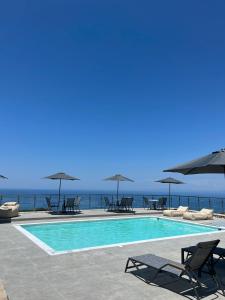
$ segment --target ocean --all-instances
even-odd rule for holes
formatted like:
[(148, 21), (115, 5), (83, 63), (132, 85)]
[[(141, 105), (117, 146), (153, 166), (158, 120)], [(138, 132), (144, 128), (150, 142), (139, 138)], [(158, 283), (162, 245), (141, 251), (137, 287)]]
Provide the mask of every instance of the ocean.
[[(134, 198), (133, 206), (136, 208), (144, 207), (143, 196), (146, 196), (152, 199), (157, 199), (161, 197), (167, 197), (167, 206), (173, 207), (177, 207), (180, 205), (187, 206), (191, 209), (198, 210), (202, 208), (213, 208), (215, 212), (225, 212), (225, 197), (223, 193), (211, 193), (206, 195), (204, 192), (200, 192), (196, 195), (192, 195), (188, 192), (184, 192), (180, 195), (173, 193), (169, 200), (168, 194), (162, 193), (159, 191), (125, 191), (121, 190), (119, 197), (129, 196)], [(35, 189), (0, 189), (0, 202), (1, 204), (7, 201), (18, 201), (20, 204), (20, 209), (25, 211), (32, 210), (42, 210), (47, 208), (47, 205), (45, 197), (51, 197), (52, 203), (57, 203), (59, 199), (57, 190)], [(116, 195), (115, 191), (111, 190), (62, 190), (60, 200), (60, 204), (61, 206), (66, 198), (80, 196), (81, 198), (81, 209), (88, 209), (105, 208), (105, 204), (104, 197), (107, 197), (111, 200), (116, 200)]]

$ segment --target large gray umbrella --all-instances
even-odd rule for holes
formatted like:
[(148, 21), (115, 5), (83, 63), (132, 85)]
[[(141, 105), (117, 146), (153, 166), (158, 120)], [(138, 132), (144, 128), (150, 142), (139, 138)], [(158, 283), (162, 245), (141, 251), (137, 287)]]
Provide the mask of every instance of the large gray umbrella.
[(61, 187), (61, 181), (64, 180), (81, 180), (78, 178), (74, 177), (62, 172), (60, 172), (46, 177), (45, 178), (53, 180), (59, 180), (59, 193), (58, 191), (59, 198), (58, 203), (60, 203)]
[(167, 177), (167, 178), (155, 181), (155, 182), (164, 183), (165, 183), (169, 185), (169, 206), (170, 208), (171, 200), (171, 184), (183, 184), (185, 183), (181, 181), (171, 177)]
[(181, 173), (185, 175), (199, 174), (216, 173), (221, 173), (225, 174), (225, 149), (221, 149), (220, 151), (215, 151), (210, 154), (197, 159), (195, 159), (186, 163), (178, 165), (172, 168), (164, 170), (164, 172), (176, 172)]
[(134, 180), (128, 178), (122, 175), (118, 174), (115, 175), (104, 179), (105, 180), (116, 181), (117, 183), (117, 200), (118, 202), (119, 190), (119, 185), (120, 181), (125, 181), (134, 182)]

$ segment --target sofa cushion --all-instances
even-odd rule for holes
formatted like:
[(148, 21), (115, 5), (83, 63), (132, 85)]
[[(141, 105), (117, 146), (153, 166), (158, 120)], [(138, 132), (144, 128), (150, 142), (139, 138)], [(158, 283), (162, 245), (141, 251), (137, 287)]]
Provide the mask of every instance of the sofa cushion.
[(17, 202), (6, 202), (2, 205), (5, 206), (16, 206), (17, 204)]
[(179, 211), (185, 212), (188, 211), (188, 207), (180, 206), (176, 209)]
[(208, 217), (212, 217), (213, 215), (213, 209), (208, 209), (202, 208), (204, 209), (201, 209), (200, 213), (206, 214)]
[(9, 211), (13, 209), (10, 207), (5, 206), (1, 206), (0, 209), (0, 210), (5, 211)]

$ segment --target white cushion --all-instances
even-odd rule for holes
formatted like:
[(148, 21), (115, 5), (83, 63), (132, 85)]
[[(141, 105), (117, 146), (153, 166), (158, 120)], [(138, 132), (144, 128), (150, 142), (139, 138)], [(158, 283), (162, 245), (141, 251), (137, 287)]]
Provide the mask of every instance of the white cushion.
[(179, 211), (185, 212), (188, 211), (188, 207), (180, 206), (176, 209)]

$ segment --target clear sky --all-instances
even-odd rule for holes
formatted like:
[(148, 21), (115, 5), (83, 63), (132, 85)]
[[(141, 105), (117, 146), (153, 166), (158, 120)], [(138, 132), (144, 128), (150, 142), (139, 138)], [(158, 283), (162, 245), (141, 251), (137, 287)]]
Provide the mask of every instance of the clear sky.
[[(2, 2), (0, 12), (0, 113), (1, 121), (0, 134), (1, 140), (0, 173), (10, 178), (6, 181), (1, 181), (0, 186), (4, 188), (55, 188), (55, 182), (39, 179), (61, 170), (81, 178), (80, 182), (65, 183), (64, 188), (85, 189), (110, 189), (114, 184), (101, 179), (119, 172), (134, 179), (136, 183), (124, 183), (124, 189), (141, 190), (165, 190), (166, 187), (152, 182), (171, 174), (161, 173), (163, 169), (209, 153), (225, 146), (225, 0), (197, 0), (117, 1), (57, 0), (23, 1), (12, 0)], [(225, 182), (223, 176), (219, 175), (184, 176), (172, 173), (174, 177), (184, 180), (188, 185), (177, 187), (177, 191), (209, 191), (225, 190)]]

